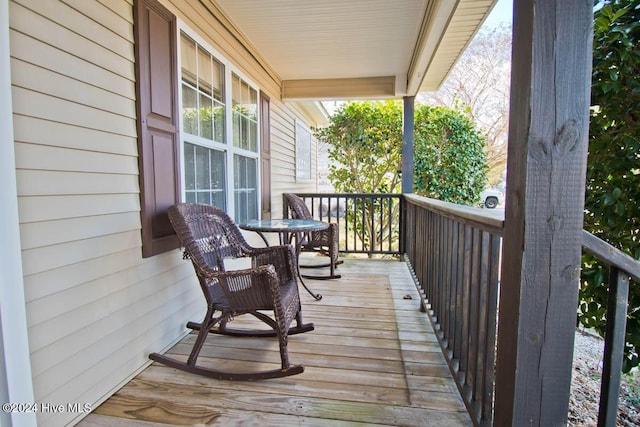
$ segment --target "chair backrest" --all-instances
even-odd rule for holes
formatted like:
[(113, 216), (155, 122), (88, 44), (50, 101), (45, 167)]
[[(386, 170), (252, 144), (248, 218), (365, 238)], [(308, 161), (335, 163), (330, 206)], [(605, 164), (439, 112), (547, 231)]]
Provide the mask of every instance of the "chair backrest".
[(284, 196), (287, 202), (293, 219), (314, 219), (309, 209), (303, 199), (296, 195), (291, 193), (286, 193)]
[(214, 206), (194, 203), (182, 203), (171, 206), (168, 211), (169, 218), (182, 245), (194, 264), (198, 267), (224, 271), (224, 258), (235, 258), (244, 256), (251, 248), (246, 241), (234, 221), (222, 210)]

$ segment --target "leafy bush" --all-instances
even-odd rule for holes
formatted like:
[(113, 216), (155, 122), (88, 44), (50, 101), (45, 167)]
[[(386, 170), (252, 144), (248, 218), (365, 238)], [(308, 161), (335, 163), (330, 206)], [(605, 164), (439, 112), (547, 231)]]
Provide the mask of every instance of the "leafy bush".
[[(585, 207), (585, 229), (635, 258), (640, 260), (640, 9), (640, 0), (600, 1), (595, 12), (592, 90), (592, 107)], [(604, 335), (608, 280), (606, 268), (589, 255), (584, 255), (578, 321)], [(637, 283), (631, 283), (627, 319), (625, 356), (623, 369), (625, 373), (640, 363), (638, 355), (640, 348), (640, 288)]]
[[(314, 130), (315, 137), (329, 145), (328, 154), (331, 161), (328, 177), (336, 191), (352, 193), (400, 193), (401, 179), (402, 145), (402, 105), (395, 101), (377, 102), (349, 102), (344, 104), (332, 115), (330, 125), (324, 128)], [(350, 206), (347, 210), (347, 222), (353, 225), (353, 230), (362, 244), (362, 249), (373, 249), (381, 241), (397, 239), (397, 234), (388, 225), (390, 221), (396, 221), (400, 206), (396, 205), (390, 210), (381, 208), (380, 201), (374, 202), (367, 200), (356, 206)], [(378, 226), (374, 226), (373, 217)]]
[[(369, 193), (399, 193), (401, 185), (402, 141), (402, 104), (398, 101), (345, 102), (332, 116), (328, 127), (314, 130), (315, 137), (329, 145), (328, 153), (331, 163), (328, 177), (337, 192)], [(461, 113), (445, 107), (417, 105), (415, 111), (414, 181), (417, 194), (463, 204), (475, 204), (487, 180), (487, 168), (483, 139), (474, 124)], [(372, 204), (358, 207), (363, 214), (349, 219), (354, 224), (360, 240), (367, 247), (375, 247), (376, 243), (388, 237), (383, 233), (388, 233), (387, 221), (397, 221), (397, 206), (390, 212)], [(373, 216), (384, 225), (375, 228), (371, 225)]]
[(480, 192), (485, 188), (488, 168), (484, 149), (485, 141), (474, 123), (459, 112), (445, 107), (435, 107), (423, 105), (416, 108), (415, 121), (415, 151), (414, 155), (415, 181), (415, 193), (449, 202), (470, 205), (477, 204)]

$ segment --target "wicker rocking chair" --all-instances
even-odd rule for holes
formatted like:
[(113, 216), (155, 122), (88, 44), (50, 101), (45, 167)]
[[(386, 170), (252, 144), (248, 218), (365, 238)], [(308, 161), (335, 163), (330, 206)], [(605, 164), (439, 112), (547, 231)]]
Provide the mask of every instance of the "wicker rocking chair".
[[(305, 369), (300, 365), (291, 365), (288, 358), (287, 345), (288, 335), (311, 331), (314, 327), (313, 323), (303, 324), (296, 276), (295, 253), (291, 245), (256, 248), (249, 246), (233, 221), (225, 212), (213, 206), (183, 202), (169, 208), (169, 218), (185, 250), (185, 254), (192, 262), (207, 304), (207, 311), (202, 323), (188, 322), (187, 327), (200, 331), (186, 363), (157, 353), (149, 354), (152, 360), (185, 371), (213, 378), (229, 380), (255, 380), (282, 377), (302, 373)], [(209, 332), (238, 336), (267, 337), (278, 337), (281, 360), (281, 369), (252, 372), (228, 372), (197, 366), (196, 361)], [(249, 330), (228, 328), (227, 323), (241, 314), (250, 314), (268, 325), (270, 329)], [(224, 259), (250, 257), (252, 267), (247, 269), (226, 271)], [(262, 311), (273, 311), (272, 317)], [(295, 318), (296, 326), (291, 325)]]
[[(330, 274), (327, 276), (313, 276), (305, 275), (305, 277), (316, 279), (336, 279), (342, 277), (334, 271), (343, 261), (338, 259), (339, 246), (339, 233), (338, 224), (334, 223), (330, 223), (329, 228), (325, 230), (306, 233), (300, 248), (301, 252), (310, 252), (319, 253), (329, 258), (329, 262), (324, 264), (300, 265), (303, 268), (321, 268), (330, 267)], [(313, 219), (312, 215), (303, 199), (296, 195), (291, 193), (286, 193), (284, 195), (291, 217), (295, 219)]]

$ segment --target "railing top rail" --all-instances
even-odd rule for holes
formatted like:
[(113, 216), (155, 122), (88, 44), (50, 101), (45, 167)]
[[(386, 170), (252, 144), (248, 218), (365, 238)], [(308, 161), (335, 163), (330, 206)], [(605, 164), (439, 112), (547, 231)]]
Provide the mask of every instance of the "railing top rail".
[(306, 197), (310, 197), (339, 198), (347, 198), (364, 197), (387, 198), (398, 198), (402, 196), (401, 194), (397, 193), (302, 193), (296, 192), (295, 194), (302, 198)]
[(582, 243), (584, 250), (597, 257), (608, 264), (616, 267), (620, 270), (625, 272), (635, 281), (640, 282), (640, 261), (637, 260), (614, 247), (605, 241), (583, 229), (582, 238)]
[(461, 222), (469, 224), (481, 229), (498, 235), (502, 235), (504, 226), (504, 210), (493, 210), (455, 204), (412, 194), (405, 194), (405, 197), (408, 202)]

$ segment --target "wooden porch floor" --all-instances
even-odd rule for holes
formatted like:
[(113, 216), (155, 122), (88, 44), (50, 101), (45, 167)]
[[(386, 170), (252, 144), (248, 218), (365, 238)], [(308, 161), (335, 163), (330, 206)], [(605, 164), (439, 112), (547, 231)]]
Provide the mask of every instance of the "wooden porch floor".
[[(139, 426), (164, 425), (357, 426), (361, 425), (444, 426), (472, 425), (445, 362), (428, 319), (419, 310), (419, 298), (406, 264), (398, 261), (348, 259), (339, 267), (342, 279), (325, 281), (307, 280), (309, 287), (323, 295), (322, 301), (315, 301), (301, 288), (304, 320), (315, 323), (315, 331), (290, 337), (288, 346), (292, 363), (305, 365), (305, 373), (291, 377), (253, 382), (233, 382), (208, 379), (153, 363), (81, 422), (78, 426)], [(280, 366), (276, 338), (238, 338), (210, 335), (199, 359), (200, 364), (224, 364), (227, 368), (262, 369)], [(192, 333), (170, 350), (171, 354), (185, 358), (195, 337)]]

